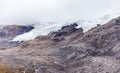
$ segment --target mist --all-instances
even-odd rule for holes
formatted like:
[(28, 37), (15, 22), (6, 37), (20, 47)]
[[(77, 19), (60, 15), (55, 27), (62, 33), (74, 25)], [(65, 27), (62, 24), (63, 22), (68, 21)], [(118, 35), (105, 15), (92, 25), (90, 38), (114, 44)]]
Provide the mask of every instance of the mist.
[(38, 22), (42, 21), (49, 22), (56, 22), (61, 23), (72, 22), (76, 21), (80, 19), (89, 19), (102, 16), (106, 14), (113, 13), (119, 13), (120, 11), (119, 9), (120, 5), (119, 6), (120, 1), (118, 0), (86, 0), (18, 0), (0, 0), (0, 24), (29, 24)]

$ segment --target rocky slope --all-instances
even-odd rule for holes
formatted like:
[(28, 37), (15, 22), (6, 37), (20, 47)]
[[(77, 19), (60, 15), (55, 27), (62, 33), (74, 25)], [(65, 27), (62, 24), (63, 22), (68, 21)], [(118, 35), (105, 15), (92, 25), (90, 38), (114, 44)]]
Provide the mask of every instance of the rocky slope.
[(31, 30), (35, 28), (33, 26), (29, 26), (28, 24), (28, 26), (16, 25), (5, 25), (7, 26), (3, 26), (0, 30), (0, 37), (8, 37), (6, 38), (10, 37), (14, 37), (18, 35), (22, 34)]
[[(99, 26), (93, 28), (85, 33), (84, 33), (82, 28), (76, 28), (78, 24), (76, 23), (71, 24), (67, 26), (62, 27), (60, 30), (53, 32), (45, 36), (39, 36), (34, 39), (29, 41), (23, 42), (18, 46), (17, 47), (5, 50), (1, 50), (0, 53), (0, 62), (3, 64), (8, 65), (4, 67), (7, 67), (4, 72), (8, 72), (9, 69), (9, 72), (10, 73), (15, 72), (20, 73), (120, 73), (120, 47), (120, 17), (116, 18), (103, 25), (99, 25)], [(12, 70), (12, 72), (11, 72), (10, 70)]]
[[(29, 26), (15, 25), (1, 25), (0, 28), (1, 26), (0, 31), (0, 49), (1, 49), (11, 48), (17, 46), (17, 43), (12, 43), (14, 42), (10, 43), (12, 42), (7, 42), (9, 41), (16, 37), (17, 36), (24, 33), (28, 32), (33, 29), (35, 28), (33, 26)], [(6, 47), (6, 45), (7, 45), (7, 46)]]

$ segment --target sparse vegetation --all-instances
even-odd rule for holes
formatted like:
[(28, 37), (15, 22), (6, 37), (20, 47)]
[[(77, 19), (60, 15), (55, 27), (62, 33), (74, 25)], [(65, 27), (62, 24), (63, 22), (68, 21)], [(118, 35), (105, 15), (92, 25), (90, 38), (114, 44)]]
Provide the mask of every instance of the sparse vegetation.
[(12, 69), (10, 69), (10, 68), (7, 64), (1, 63), (0, 64), (0, 73), (14, 73), (16, 72)]

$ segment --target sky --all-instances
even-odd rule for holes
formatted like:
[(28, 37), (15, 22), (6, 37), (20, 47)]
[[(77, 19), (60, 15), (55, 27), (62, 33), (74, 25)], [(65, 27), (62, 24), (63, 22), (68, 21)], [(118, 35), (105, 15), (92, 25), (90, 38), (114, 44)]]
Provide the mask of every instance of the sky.
[(119, 13), (120, 11), (119, 6), (120, 8), (120, 0), (0, 0), (0, 24), (29, 24), (42, 21), (49, 22), (57, 22), (59, 23), (72, 22), (76, 21), (80, 19), (88, 19), (96, 17), (99, 17), (107, 14), (114, 13)]

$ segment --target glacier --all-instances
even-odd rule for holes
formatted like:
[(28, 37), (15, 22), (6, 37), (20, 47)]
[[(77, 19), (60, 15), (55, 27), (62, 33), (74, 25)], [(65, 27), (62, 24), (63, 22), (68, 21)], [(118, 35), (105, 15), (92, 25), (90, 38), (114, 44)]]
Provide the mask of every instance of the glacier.
[[(25, 33), (21, 35), (16, 36), (13, 40), (9, 40), (15, 42), (16, 41), (20, 41), (18, 42), (24, 41), (31, 40), (40, 35), (46, 35), (51, 32), (53, 31), (57, 31), (58, 30), (63, 26), (70, 24), (71, 23), (64, 23), (66, 24), (61, 23), (51, 22), (44, 22), (40, 21), (38, 22), (33, 24), (32, 26), (34, 26), (34, 29), (29, 32)], [(83, 28), (84, 32), (85, 32), (92, 28), (97, 26), (97, 24), (102, 24), (100, 25), (104, 24), (110, 20), (120, 15), (119, 13), (117, 14), (109, 14), (102, 16), (104, 17), (99, 17), (88, 19), (81, 19), (75, 22), (78, 23), (78, 28), (81, 27)]]

